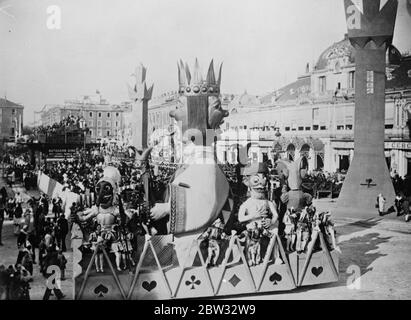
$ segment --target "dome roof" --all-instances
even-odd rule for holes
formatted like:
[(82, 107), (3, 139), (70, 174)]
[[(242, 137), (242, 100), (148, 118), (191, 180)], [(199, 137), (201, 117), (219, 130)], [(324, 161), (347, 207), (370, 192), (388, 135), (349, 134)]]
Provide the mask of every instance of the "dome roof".
[(261, 103), (258, 96), (248, 94), (246, 90), (244, 93), (235, 97), (234, 98), (229, 104), (230, 108), (237, 107), (247, 107), (260, 105)]
[(350, 64), (355, 62), (355, 55), (354, 57), (355, 52), (346, 34), (344, 39), (340, 41), (335, 43), (326, 49), (320, 56), (315, 66), (315, 70), (320, 70), (325, 69), (329, 67), (333, 68), (334, 67), (332, 62), (337, 60), (343, 60), (346, 64)]

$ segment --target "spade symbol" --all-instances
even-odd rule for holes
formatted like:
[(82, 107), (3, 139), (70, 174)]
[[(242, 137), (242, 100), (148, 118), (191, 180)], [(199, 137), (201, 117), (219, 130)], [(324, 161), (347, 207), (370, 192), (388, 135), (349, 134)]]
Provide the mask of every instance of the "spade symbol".
[(108, 291), (109, 291), (107, 287), (101, 284), (99, 285), (94, 289), (94, 293), (99, 297), (104, 297), (105, 293), (106, 295)]
[(313, 267), (311, 270), (313, 274), (317, 277), (323, 272), (323, 267), (319, 266), (321, 267)]
[(282, 276), (276, 272), (272, 274), (269, 278), (270, 281), (273, 282), (274, 285), (277, 285), (277, 282), (280, 282), (282, 280)]
[(157, 284), (156, 281), (152, 280), (154, 281), (148, 282), (149, 281), (145, 281), (142, 283), (142, 287), (149, 292), (155, 288)]

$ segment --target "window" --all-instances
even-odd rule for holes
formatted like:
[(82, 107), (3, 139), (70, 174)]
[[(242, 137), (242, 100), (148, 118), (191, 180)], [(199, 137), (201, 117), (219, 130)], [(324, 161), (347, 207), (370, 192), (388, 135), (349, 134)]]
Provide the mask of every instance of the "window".
[(305, 128), (301, 126), (299, 127), (298, 128), (299, 131), (303, 131), (304, 129)]
[(337, 130), (344, 130), (344, 125), (337, 125)]
[(14, 137), (15, 132), (15, 128), (11, 128), (11, 135), (13, 135)]
[(89, 135), (92, 136), (94, 136), (94, 133), (92, 129), (89, 130)]
[(117, 117), (119, 117), (119, 113), (117, 111), (116, 116)]
[(355, 81), (355, 71), (350, 71), (348, 75), (348, 88), (350, 89), (354, 89)]
[(93, 116), (93, 112), (89, 112), (89, 118), (92, 118)]
[(385, 127), (385, 129), (393, 129), (393, 124), (386, 124)]
[(107, 113), (107, 118), (110, 118), (110, 113)]
[(306, 131), (310, 131), (311, 129), (312, 128), (308, 126), (306, 127), (305, 128)]
[(322, 126), (321, 125), (320, 130), (326, 130), (326, 126)]
[(118, 127), (118, 121), (116, 121), (115, 124), (116, 127)]
[(312, 111), (312, 120), (313, 122), (317, 122), (319, 119), (319, 108), (313, 108)]
[(353, 126), (351, 125), (346, 125), (346, 130), (352, 130)]
[(99, 118), (103, 117), (102, 116), (101, 112), (99, 112), (98, 115)]
[(321, 93), (325, 93), (326, 91), (326, 78), (325, 76), (321, 76), (320, 78), (319, 76), (319, 92)]
[(319, 126), (317, 125), (313, 125), (313, 130), (318, 130)]
[(110, 130), (107, 130), (107, 136), (110, 136)]
[(290, 131), (290, 127), (288, 125), (286, 128), (285, 126), (285, 131)]
[(15, 109), (12, 109), (12, 115), (15, 115), (16, 112)]
[(102, 121), (100, 120), (97, 121), (97, 126), (100, 127), (102, 126)]
[(94, 123), (93, 123), (92, 119), (90, 122), (89, 120), (89, 127), (92, 127)]
[(106, 127), (111, 127), (111, 121), (106, 121)]

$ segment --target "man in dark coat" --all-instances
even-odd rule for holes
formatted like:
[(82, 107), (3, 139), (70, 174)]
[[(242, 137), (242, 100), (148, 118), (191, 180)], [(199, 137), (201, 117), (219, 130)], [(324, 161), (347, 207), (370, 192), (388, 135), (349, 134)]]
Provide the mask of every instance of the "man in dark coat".
[(56, 235), (58, 247), (63, 251), (61, 252), (66, 252), (66, 237), (68, 233), (69, 225), (68, 227), (68, 222), (64, 215), (65, 214), (61, 214), (57, 220), (57, 231)]

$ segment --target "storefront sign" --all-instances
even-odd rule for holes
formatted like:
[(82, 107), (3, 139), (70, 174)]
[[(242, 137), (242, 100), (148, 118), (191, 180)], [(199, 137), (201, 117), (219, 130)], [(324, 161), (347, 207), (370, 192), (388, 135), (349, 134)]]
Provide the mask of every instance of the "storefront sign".
[(402, 142), (398, 141), (400, 142), (386, 142), (385, 144), (385, 148), (388, 149), (407, 149), (411, 150), (411, 142)]
[(72, 148), (58, 148), (54, 149), (49, 149), (48, 153), (47, 158), (54, 159), (63, 159), (74, 158), (76, 153), (76, 149)]

